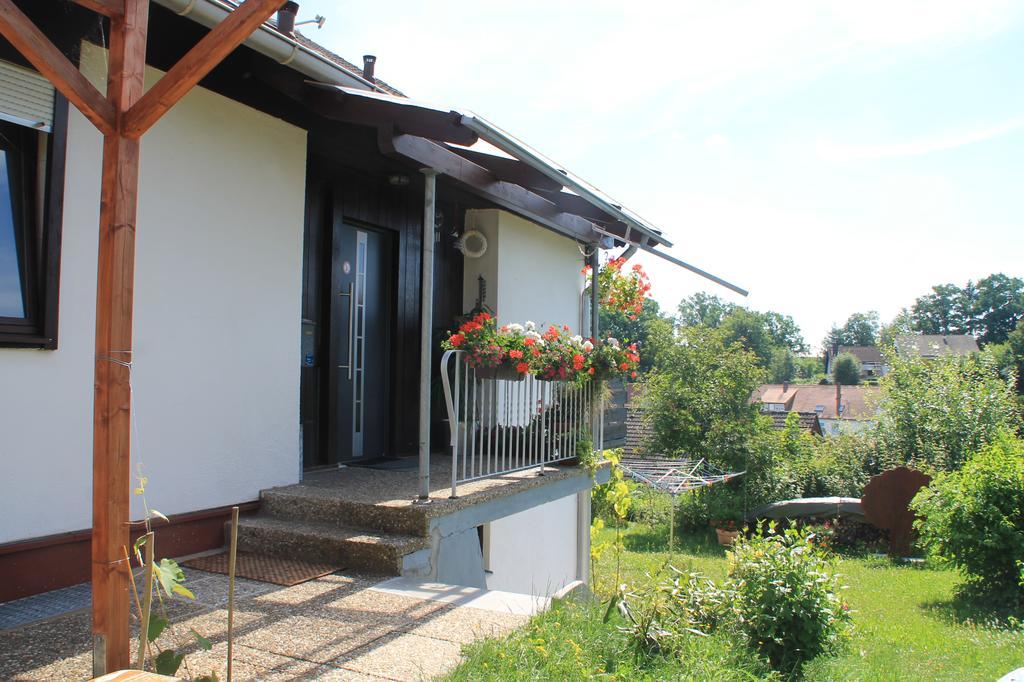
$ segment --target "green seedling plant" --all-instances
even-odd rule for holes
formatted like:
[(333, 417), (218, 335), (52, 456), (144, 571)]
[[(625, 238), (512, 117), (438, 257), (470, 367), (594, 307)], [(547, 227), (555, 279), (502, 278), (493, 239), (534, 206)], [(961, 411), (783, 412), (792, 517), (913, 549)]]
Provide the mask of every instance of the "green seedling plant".
[[(145, 513), (143, 522), (146, 532), (137, 539), (133, 546), (133, 553), (138, 564), (144, 571), (145, 580), (142, 595), (145, 606), (139, 603), (139, 595), (136, 594), (136, 605), (139, 611), (140, 631), (145, 633), (145, 642), (140, 634), (140, 647), (145, 649), (139, 656), (139, 669), (145, 669), (145, 658), (150, 658), (154, 671), (159, 675), (174, 676), (184, 663), (187, 678), (200, 682), (219, 682), (215, 672), (194, 679), (185, 660), (186, 655), (168, 647), (161, 647), (156, 641), (165, 631), (174, 635), (173, 627), (168, 617), (165, 599), (172, 599), (174, 594), (193, 601), (196, 596), (184, 585), (186, 577), (179, 564), (169, 557), (154, 561), (154, 539), (153, 520), (169, 521), (166, 515), (149, 506), (145, 496), (148, 479), (140, 470), (137, 474), (137, 484), (133, 493), (141, 499)], [(189, 632), (201, 650), (211, 650), (212, 642), (191, 627)], [(149, 606), (155, 593), (157, 599), (158, 613), (154, 613)], [(158, 652), (154, 658), (151, 653), (151, 648)]]

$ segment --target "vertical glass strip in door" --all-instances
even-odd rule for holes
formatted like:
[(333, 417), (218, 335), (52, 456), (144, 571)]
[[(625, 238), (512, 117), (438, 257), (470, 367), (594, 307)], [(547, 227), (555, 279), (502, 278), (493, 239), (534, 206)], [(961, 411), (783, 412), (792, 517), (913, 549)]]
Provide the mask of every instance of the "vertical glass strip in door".
[(355, 285), (354, 295), (355, 299), (354, 312), (355, 313), (353, 371), (354, 377), (353, 388), (353, 457), (363, 457), (363, 445), (365, 414), (364, 396), (365, 392), (365, 346), (366, 292), (367, 232), (357, 231), (357, 243)]

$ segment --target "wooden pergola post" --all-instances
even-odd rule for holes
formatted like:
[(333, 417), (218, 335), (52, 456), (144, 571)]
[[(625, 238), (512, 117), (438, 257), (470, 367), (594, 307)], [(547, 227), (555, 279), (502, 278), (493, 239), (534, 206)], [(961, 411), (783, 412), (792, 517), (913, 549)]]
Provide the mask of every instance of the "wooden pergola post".
[(101, 185), (96, 317), (93, 472), (92, 589), (95, 676), (129, 667), (129, 582), (132, 576), (121, 549), (129, 544), (131, 367), (135, 238), (141, 136), (213, 68), (284, 4), (284, 0), (247, 0), (201, 40), (147, 92), (144, 88), (149, 0), (74, 0), (79, 4), (110, 19), (107, 94), (100, 93), (11, 0), (0, 0), (0, 33), (104, 134)]

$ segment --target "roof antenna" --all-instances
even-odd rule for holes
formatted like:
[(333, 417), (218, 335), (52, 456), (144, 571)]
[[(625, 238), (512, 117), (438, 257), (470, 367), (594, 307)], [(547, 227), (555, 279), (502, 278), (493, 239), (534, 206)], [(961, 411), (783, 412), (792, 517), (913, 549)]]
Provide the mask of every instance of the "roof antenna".
[(326, 21), (326, 17), (322, 15), (317, 14), (314, 19), (306, 20), (296, 23), (295, 27), (308, 24), (316, 24), (317, 29), (322, 29)]

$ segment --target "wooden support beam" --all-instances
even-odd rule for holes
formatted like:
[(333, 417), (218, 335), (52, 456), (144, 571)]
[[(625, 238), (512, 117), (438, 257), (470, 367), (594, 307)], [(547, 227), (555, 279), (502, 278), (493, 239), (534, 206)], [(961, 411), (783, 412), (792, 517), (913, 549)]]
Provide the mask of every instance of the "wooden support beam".
[(104, 134), (113, 133), (115, 125), (115, 111), (112, 105), (35, 25), (11, 0), (0, 0), (0, 33), (45, 77)]
[(124, 16), (125, 4), (124, 0), (72, 0), (77, 4), (102, 15), (112, 18)]
[(527, 217), (552, 230), (579, 240), (590, 243), (601, 238), (591, 222), (579, 216), (562, 211), (550, 201), (533, 192), (515, 184), (499, 180), (488, 170), (442, 146), (424, 138), (402, 134), (391, 136), (384, 130), (378, 139), (383, 153), (401, 156), (414, 161), (421, 166), (432, 168), (457, 181), (474, 193), (504, 208)]
[(206, 35), (167, 72), (125, 115), (123, 130), (126, 135), (137, 138), (147, 130), (194, 86), (284, 4), (284, 0), (246, 0)]
[[(131, 397), (129, 364), (132, 359), (132, 338), (135, 237), (140, 151), (140, 141), (116, 132), (105, 135), (103, 144), (96, 315), (93, 471), (92, 602), (95, 676), (129, 667), (129, 632), (128, 623), (130, 567), (124, 564), (122, 549), (129, 544)], [(127, 111), (143, 95), (149, 0), (125, 0), (125, 15), (111, 20), (107, 96), (117, 112)]]

